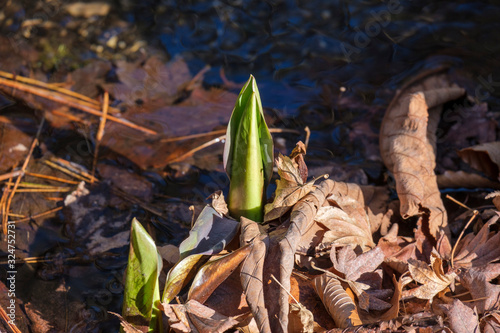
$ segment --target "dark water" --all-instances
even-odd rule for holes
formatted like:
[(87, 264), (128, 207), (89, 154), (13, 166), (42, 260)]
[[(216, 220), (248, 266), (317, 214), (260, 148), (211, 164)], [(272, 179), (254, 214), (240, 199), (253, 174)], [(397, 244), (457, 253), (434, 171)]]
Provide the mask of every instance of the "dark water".
[[(68, 55), (58, 48), (61, 60), (53, 58), (40, 61), (40, 68), (51, 68), (47, 71), (56, 78), (59, 70), (66, 72), (89, 60), (101, 57), (114, 60), (124, 58), (118, 50), (106, 49), (106, 42), (114, 35), (130, 44), (137, 40), (144, 40), (152, 48), (169, 58), (182, 57), (187, 61), (193, 75), (209, 64), (211, 68), (205, 75), (205, 85), (223, 85), (219, 70), (223, 68), (228, 80), (240, 83), (246, 81), (250, 73), (257, 78), (265, 111), (275, 119), (275, 126), (301, 130), (308, 125), (312, 130), (308, 161), (312, 175), (320, 175), (328, 162), (327, 173), (336, 170), (338, 178), (366, 183), (382, 184), (384, 169), (378, 155), (378, 129), (385, 109), (396, 90), (405, 80), (426, 69), (449, 65), (460, 74), (462, 84), (475, 101), (488, 103), (489, 112), (499, 119), (500, 69), (498, 56), (500, 49), (500, 4), (492, 1), (442, 1), (430, 3), (422, 1), (221, 1), (150, 1), (115, 0), (109, 18), (77, 20), (77, 28), (69, 28), (76, 20), (64, 12), (62, 2), (39, 1), (36, 6), (27, 1), (11, 2), (5, 15), (13, 19), (8, 23), (2, 20), (1, 33), (10, 38), (19, 38), (24, 20), (40, 17), (70, 29), (68, 35), (60, 37), (50, 29), (40, 29), (26, 40), (40, 48), (35, 39), (59, 40), (68, 45)], [(37, 289), (64, 275), (71, 291), (70, 297), (86, 304), (80, 312), (96, 324), (86, 329), (105, 332), (116, 330), (117, 322), (106, 314), (106, 310), (121, 312), (121, 281), (128, 248), (114, 250), (115, 258), (85, 258), (85, 251), (80, 255), (83, 261), (65, 269), (53, 264), (38, 267), (38, 273), (26, 272), (38, 282), (25, 292), (27, 298)], [(218, 187), (227, 190), (228, 182), (219, 166), (207, 169), (195, 165), (187, 167), (188, 173), (179, 178), (163, 178), (155, 171), (144, 175), (171, 197), (163, 203), (171, 216), (183, 215), (181, 219), (187, 225), (190, 220), (189, 203), (199, 203)], [(56, 230), (60, 233), (40, 234), (46, 245), (39, 250), (52, 258), (74, 257), (79, 250), (67, 242), (78, 238), (71, 231), (55, 225), (68, 216), (58, 216), (55, 221), (48, 221), (47, 230)], [(161, 241), (178, 243), (186, 233), (186, 226), (168, 226), (169, 221), (154, 220)], [(139, 206), (129, 213), (116, 208), (96, 208), (91, 216), (109, 215), (115, 222), (128, 220), (132, 215), (150, 218)], [(284, 152), (293, 148), (297, 136), (290, 136), (282, 146)], [(76, 34), (78, 26), (85, 27), (86, 35)], [(95, 52), (95, 45), (104, 47), (105, 53)], [(92, 195), (104, 193), (97, 188)]]

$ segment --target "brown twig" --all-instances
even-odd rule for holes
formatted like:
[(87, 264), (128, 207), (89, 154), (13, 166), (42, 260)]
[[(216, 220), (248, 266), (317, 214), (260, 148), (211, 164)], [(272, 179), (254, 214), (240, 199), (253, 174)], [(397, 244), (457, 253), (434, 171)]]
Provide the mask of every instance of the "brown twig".
[(3, 307), (0, 306), (0, 317), (5, 324), (8, 325), (9, 328), (12, 332), (17, 333), (22, 333), (17, 327), (15, 324), (12, 324), (10, 319), (5, 311)]
[(20, 169), (15, 171), (12, 171), (8, 173), (1, 175), (0, 176), (0, 181), (6, 180), (7, 179), (11, 179), (12, 177), (16, 177), (20, 175), (21, 173)]
[[(46, 89), (26, 84), (18, 81), (0, 78), (0, 84), (11, 88), (38, 96), (79, 110), (96, 116), (102, 116), (102, 112), (92, 103), (63, 94), (57, 94)], [(147, 134), (157, 135), (157, 132), (139, 125), (133, 123), (125, 119), (109, 115), (108, 114), (108, 119), (115, 122), (133, 129), (141, 131)]]
[(469, 226), (474, 219), (479, 213), (477, 210), (473, 210), (473, 214), (461, 232), (453, 248), (451, 255), (451, 266), (453, 269), (454, 265), (454, 255), (457, 247), (465, 231)]
[(29, 216), (22, 219), (16, 220), (15, 220), (12, 222), (18, 223), (27, 222), (33, 219), (37, 219), (37, 218), (52, 214), (53, 213), (59, 211), (63, 209), (63, 206), (60, 206), (41, 213)]
[(102, 114), (103, 114), (100, 120), (99, 126), (96, 137), (94, 157), (93, 160), (92, 171), (91, 176), (92, 176), (91, 180), (91, 184), (93, 184), (95, 179), (95, 174), (98, 156), (99, 147), (103, 136), (105, 127), (109, 104), (109, 95), (107, 91), (105, 91), (104, 94), (102, 110)]
[[(181, 161), (191, 156), (195, 153), (214, 144), (221, 142), (226, 139), (226, 135), (223, 135), (206, 142), (199, 146), (194, 148), (191, 150), (169, 161), (168, 163), (172, 163)], [(290, 129), (271, 128), (270, 130), (269, 128), (270, 133), (289, 133), (300, 134), (300, 132), (296, 130)]]
[(33, 141), (24, 163), (21, 168), (21, 172), (17, 178), (12, 190), (9, 195), (5, 208), (5, 214), (2, 215), (2, 224), (4, 228), (4, 234), (6, 234), (6, 230), (8, 219), (8, 215), (13, 198), (16, 192), (18, 186), (22, 178), (27, 167), (34, 149), (38, 143), (38, 140), (45, 121), (45, 117), (43, 117), (35, 137)]
[(51, 176), (35, 173), (30, 172), (26, 171), (25, 174), (25, 175), (39, 178), (56, 181), (59, 182), (70, 184), (78, 184), (79, 182), (77, 181), (69, 180), (53, 176)]

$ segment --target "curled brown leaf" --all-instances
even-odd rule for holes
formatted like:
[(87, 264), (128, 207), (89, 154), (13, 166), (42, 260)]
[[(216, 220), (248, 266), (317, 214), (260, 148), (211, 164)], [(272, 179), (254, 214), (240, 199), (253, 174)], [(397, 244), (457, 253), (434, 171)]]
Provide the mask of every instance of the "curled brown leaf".
[(464, 94), (465, 90), (451, 85), (441, 76), (431, 76), (416, 84), (411, 85), (394, 98), (386, 112), (380, 129), (380, 147), (383, 160), (388, 169), (393, 173), (396, 181), (396, 188), (401, 204), (401, 215), (405, 218), (416, 215), (427, 214), (428, 220), (425, 227), (436, 240), (441, 229), (447, 230), (447, 215), (439, 193), (434, 172), (435, 164), (435, 131), (439, 117), (440, 107), (445, 102), (456, 99)]

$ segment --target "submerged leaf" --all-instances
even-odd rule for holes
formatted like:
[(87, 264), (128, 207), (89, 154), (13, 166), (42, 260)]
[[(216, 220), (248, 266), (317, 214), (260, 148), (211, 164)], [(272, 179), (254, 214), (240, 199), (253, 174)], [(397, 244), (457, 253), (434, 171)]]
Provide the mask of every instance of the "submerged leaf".
[(138, 328), (144, 331), (149, 327), (149, 331), (161, 330), (161, 315), (157, 305), (160, 299), (158, 276), (161, 270), (161, 259), (158, 254), (155, 243), (151, 237), (138, 221), (134, 218), (132, 222), (129, 259), (126, 273), (124, 298), (122, 314), (126, 321)]

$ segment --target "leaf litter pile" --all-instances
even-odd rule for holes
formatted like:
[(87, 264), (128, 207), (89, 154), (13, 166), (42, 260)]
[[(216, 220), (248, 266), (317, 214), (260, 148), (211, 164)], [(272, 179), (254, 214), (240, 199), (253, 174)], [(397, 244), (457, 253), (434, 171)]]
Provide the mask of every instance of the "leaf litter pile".
[[(211, 195), (212, 203), (203, 208), (186, 239), (172, 252), (178, 251), (178, 260), (164, 257), (167, 262), (178, 261), (168, 269), (161, 307), (168, 332), (324, 332), (447, 332), (495, 332), (500, 330), (500, 288), (497, 283), (500, 272), (500, 237), (498, 231), (500, 193), (491, 191), (474, 210), (450, 197), (451, 206), (443, 201), (440, 188), (455, 187), (500, 189), (500, 144), (486, 134), (480, 144), (460, 150), (457, 156), (483, 174), (452, 170), (436, 176), (437, 142), (436, 134), (443, 106), (460, 99), (470, 99), (463, 88), (451, 82), (445, 69), (421, 74), (398, 91), (386, 111), (380, 129), (380, 155), (390, 175), (386, 186), (374, 186), (331, 180), (327, 175), (311, 178), (304, 157), (308, 148), (300, 141), (289, 156), (279, 154), (275, 160), (278, 176), (274, 196), (265, 206), (264, 224), (260, 224), (245, 218), (236, 221), (230, 217), (221, 191)], [(202, 73), (192, 78), (182, 60), (165, 65), (153, 57), (138, 65), (122, 63), (117, 72), (120, 83), (101, 83), (102, 87), (128, 107), (126, 120), (115, 108), (100, 110), (99, 104), (92, 100), (66, 98), (64, 104), (55, 108), (43, 89), (67, 93), (63, 88), (48, 85), (36, 88), (24, 86), (21, 78), (4, 76), (2, 89), (5, 94), (39, 108), (56, 109), (44, 115), (52, 125), (63, 128), (74, 122), (88, 126), (88, 118), (69, 111), (74, 108), (108, 119), (104, 136), (97, 135), (96, 146), (112, 147), (113, 153), (129, 159), (142, 168), (162, 167), (192, 155), (197, 151), (161, 136), (165, 131), (181, 137), (189, 136), (191, 129), (182, 118), (182, 114), (198, 112), (203, 118), (195, 132), (211, 130), (228, 117), (217, 110), (229, 110), (235, 96), (222, 90), (201, 89)], [(117, 181), (115, 192), (123, 199), (136, 203), (153, 215), (163, 216), (153, 205), (145, 204), (151, 190), (127, 174), (127, 186)], [(94, 246), (89, 252), (97, 254), (127, 242), (128, 232), (123, 232), (105, 244), (90, 233)], [(47, 165), (65, 167), (88, 183), (99, 182), (97, 178), (60, 159), (52, 158)], [(137, 82), (159, 89), (148, 89), (141, 99), (147, 105), (158, 105), (155, 111), (144, 114), (141, 105), (132, 99)], [(142, 329), (120, 317), (125, 332), (138, 332)], [(98, 164), (98, 174), (116, 176), (117, 170)], [(88, 190), (80, 185), (69, 201), (88, 195)], [(448, 220), (447, 206), (465, 212)], [(159, 141), (138, 138), (137, 131), (156, 136)], [(19, 164), (26, 153), (22, 150), (8, 164)], [(175, 122), (166, 124), (160, 121), (166, 114)], [(2, 210), (10, 199), (3, 195)], [(160, 88), (151, 82), (168, 82)], [(8, 176), (14, 179), (24, 170)], [(222, 128), (211, 135), (225, 133)], [(182, 95), (187, 93), (191, 98), (183, 100)]]
[[(304, 159), (307, 147), (300, 141), (289, 157), (280, 154), (275, 162), (279, 176), (273, 200), (265, 206), (264, 224), (260, 224), (242, 217), (239, 224), (229, 217), (227, 207), (220, 192), (212, 196), (212, 204), (207, 206), (199, 216), (188, 238), (180, 246), (181, 259), (169, 272), (165, 288), (169, 292), (161, 307), (173, 332), (222, 332), (230, 329), (245, 332), (432, 332), (498, 332), (500, 328), (500, 288), (497, 283), (500, 274), (499, 193), (491, 192), (480, 209), (474, 210), (459, 202), (452, 204), (465, 207), (461, 236), (452, 240), (447, 212), (442, 199), (436, 174), (436, 130), (443, 104), (465, 97), (465, 90), (450, 82), (445, 71), (433, 71), (420, 76), (399, 91), (387, 109), (380, 129), (380, 149), (382, 158), (393, 178), (398, 200), (390, 201), (388, 187), (365, 186), (321, 178), (308, 180), (308, 171)], [(470, 180), (497, 189), (499, 179), (499, 142), (492, 142), (461, 150), (459, 156), (490, 178), (471, 173)], [(413, 228), (413, 236), (399, 236), (399, 225), (409, 225)], [(461, 172), (456, 172), (447, 178), (470, 177)], [(197, 272), (200, 262), (207, 262)]]

